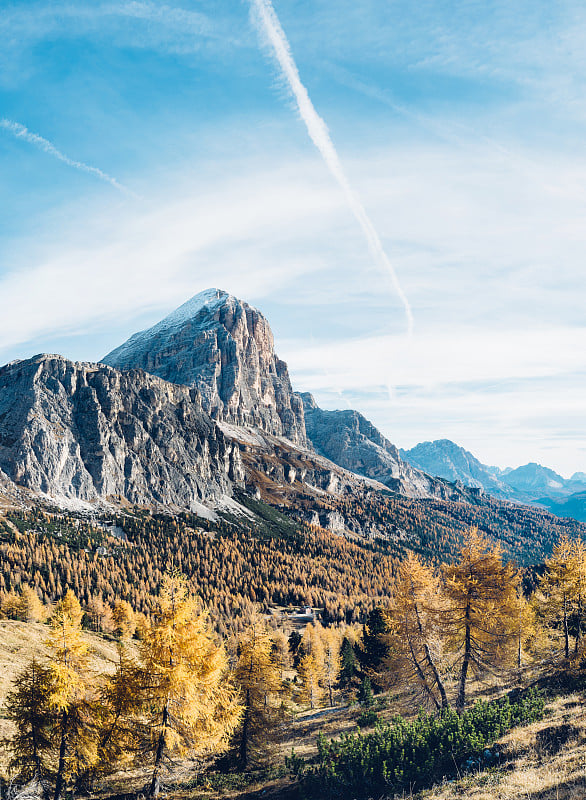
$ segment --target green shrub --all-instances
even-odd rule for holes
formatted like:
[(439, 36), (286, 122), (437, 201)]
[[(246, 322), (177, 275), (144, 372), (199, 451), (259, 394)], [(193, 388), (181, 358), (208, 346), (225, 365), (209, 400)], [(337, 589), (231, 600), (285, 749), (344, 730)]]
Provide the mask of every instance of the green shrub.
[(480, 701), (460, 716), (450, 708), (437, 717), (421, 711), (415, 720), (408, 721), (398, 715), (388, 725), (378, 725), (375, 732), (348, 734), (337, 740), (328, 741), (321, 733), (318, 739), (318, 756), (313, 764), (290, 764), (302, 779), (307, 796), (339, 796), (365, 797), (407, 789), (418, 790), (475, 763), (474, 759), (485, 754), (487, 762), (492, 760), (490, 748), (496, 739), (515, 726), (541, 719), (545, 702), (538, 692), (532, 690), (512, 703), (508, 697), (492, 702)]
[(357, 718), (356, 723), (359, 728), (370, 727), (374, 725), (379, 718), (377, 712), (372, 708), (368, 708), (363, 711)]

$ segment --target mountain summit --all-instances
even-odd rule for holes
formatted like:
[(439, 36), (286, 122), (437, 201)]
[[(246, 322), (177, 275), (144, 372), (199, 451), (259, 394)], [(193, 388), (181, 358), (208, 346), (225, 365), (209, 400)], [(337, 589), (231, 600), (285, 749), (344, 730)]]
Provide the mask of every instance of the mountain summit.
[(283, 436), (300, 445), (306, 445), (303, 403), (292, 391), (287, 365), (275, 355), (273, 337), (269, 324), (260, 311), (222, 290), (212, 288), (197, 294), (150, 329), (134, 334), (123, 344), (104, 357), (101, 362), (122, 370), (139, 368), (173, 383), (197, 388), (201, 395), (203, 408), (215, 419), (240, 425), (251, 425), (274, 435)]

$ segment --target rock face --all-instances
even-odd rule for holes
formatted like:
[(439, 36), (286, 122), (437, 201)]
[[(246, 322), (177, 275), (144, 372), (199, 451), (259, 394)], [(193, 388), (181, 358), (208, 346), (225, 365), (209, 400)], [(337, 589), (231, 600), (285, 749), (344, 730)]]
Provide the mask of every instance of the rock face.
[(307, 435), (318, 453), (348, 470), (378, 481), (393, 490), (412, 497), (437, 497), (456, 499), (461, 493), (460, 488), (435, 480), (402, 460), (397, 448), (382, 435), (379, 430), (361, 414), (355, 410), (325, 411), (319, 408), (310, 393), (300, 393), (304, 406)]
[(137, 504), (157, 503), (188, 508), (231, 492), (232, 482), (244, 479), (238, 448), (226, 440), (220, 429), (202, 409), (198, 393), (192, 389), (173, 385), (140, 371), (120, 372), (104, 365), (71, 362), (59, 356), (40, 355), (26, 361), (13, 362), (0, 369), (0, 469), (16, 484), (57, 497), (88, 501), (120, 497)]
[(122, 370), (139, 368), (171, 382), (197, 388), (201, 394), (203, 408), (215, 419), (241, 425), (250, 425), (274, 435), (287, 437), (296, 444), (306, 445), (303, 403), (292, 391), (286, 364), (275, 356), (273, 336), (269, 324), (261, 313), (244, 302), (221, 290), (211, 289), (197, 295), (150, 329), (133, 335), (129, 340), (103, 358), (102, 362)]
[(448, 439), (421, 443), (406, 451), (400, 451), (402, 458), (413, 466), (430, 474), (451, 481), (461, 481), (465, 486), (481, 488), (494, 496), (502, 498), (512, 498), (516, 492), (506, 482), (506, 478), (501, 477), (501, 471), (495, 467), (489, 467), (481, 463), (473, 454)]

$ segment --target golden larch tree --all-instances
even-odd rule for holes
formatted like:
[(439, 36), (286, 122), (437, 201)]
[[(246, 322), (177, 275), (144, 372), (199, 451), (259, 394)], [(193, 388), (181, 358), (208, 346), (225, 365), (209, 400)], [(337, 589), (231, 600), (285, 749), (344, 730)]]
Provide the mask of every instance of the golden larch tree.
[(57, 605), (51, 621), (51, 631), (47, 643), (51, 651), (49, 669), (51, 676), (50, 706), (58, 716), (57, 735), (58, 759), (55, 781), (54, 800), (60, 800), (69, 782), (91, 768), (97, 762), (97, 740), (94, 722), (91, 689), (94, 683), (88, 667), (88, 643), (83, 639), (81, 625), (83, 614), (80, 604), (73, 592), (69, 590)]
[(267, 630), (263, 620), (257, 618), (238, 638), (238, 658), (234, 673), (235, 682), (240, 690), (243, 706), (243, 716), (241, 725), (238, 731), (238, 755), (240, 763), (246, 768), (257, 756), (260, 744), (265, 753), (274, 728), (280, 720), (283, 701), (286, 689), (282, 679), (282, 673), (273, 638)]
[(143, 750), (151, 756), (153, 769), (149, 792), (149, 798), (156, 798), (160, 792), (161, 772), (173, 755), (189, 754), (193, 756), (224, 750), (241, 717), (241, 708), (236, 690), (229, 676), (225, 648), (217, 642), (204, 611), (200, 609), (195, 598), (189, 594), (185, 577), (175, 573), (164, 577), (157, 611), (140, 644), (141, 661), (138, 676), (142, 691), (142, 713), (141, 737)]
[(561, 623), (564, 640), (564, 655), (567, 660), (570, 654), (569, 620), (575, 593), (575, 564), (573, 540), (567, 535), (562, 535), (553, 548), (552, 556), (546, 560), (546, 571), (539, 584), (539, 589), (543, 596), (541, 604), (541, 611), (547, 621), (554, 625)]
[(466, 685), (469, 671), (478, 672), (505, 660), (515, 641), (515, 625), (519, 576), (511, 563), (503, 563), (503, 554), (500, 544), (493, 544), (474, 528), (465, 534), (458, 562), (443, 567), (444, 594), (449, 604), (443, 616), (444, 631), (453, 652), (457, 653), (460, 664), (460, 671), (456, 707), (460, 712), (464, 710), (466, 699)]
[(427, 699), (438, 709), (447, 708), (449, 704), (438, 660), (438, 619), (444, 610), (441, 596), (439, 579), (430, 567), (426, 566), (416, 554), (410, 552), (400, 565), (392, 589), (392, 600), (388, 609), (388, 617), (390, 629), (389, 644), (389, 654), (385, 665), (400, 681), (410, 684), (414, 682), (420, 686)]

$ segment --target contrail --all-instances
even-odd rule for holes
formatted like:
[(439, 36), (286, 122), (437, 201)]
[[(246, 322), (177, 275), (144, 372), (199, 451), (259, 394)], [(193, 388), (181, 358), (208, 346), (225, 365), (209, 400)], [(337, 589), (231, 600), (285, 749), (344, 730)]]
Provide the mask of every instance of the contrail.
[(101, 180), (108, 183), (120, 191), (135, 198), (138, 196), (129, 189), (120, 183), (114, 178), (101, 170), (81, 162), (71, 159), (56, 148), (51, 142), (37, 134), (32, 132), (22, 124), (3, 118), (0, 121), (0, 127), (6, 130), (15, 136), (37, 147), (46, 153), (56, 158), (69, 166), (95, 176)]
[(413, 313), (408, 299), (403, 290), (393, 267), (384, 251), (380, 238), (362, 204), (349, 183), (326, 125), (315, 109), (305, 87), (302, 83), (286, 36), (270, 0), (250, 0), (261, 27), (274, 51), (274, 55), (296, 101), (300, 115), (311, 139), (321, 154), (327, 166), (344, 193), (349, 206), (362, 229), (372, 256), (376, 264), (388, 273), (391, 279), (394, 289), (404, 305), (409, 335), (413, 332)]

